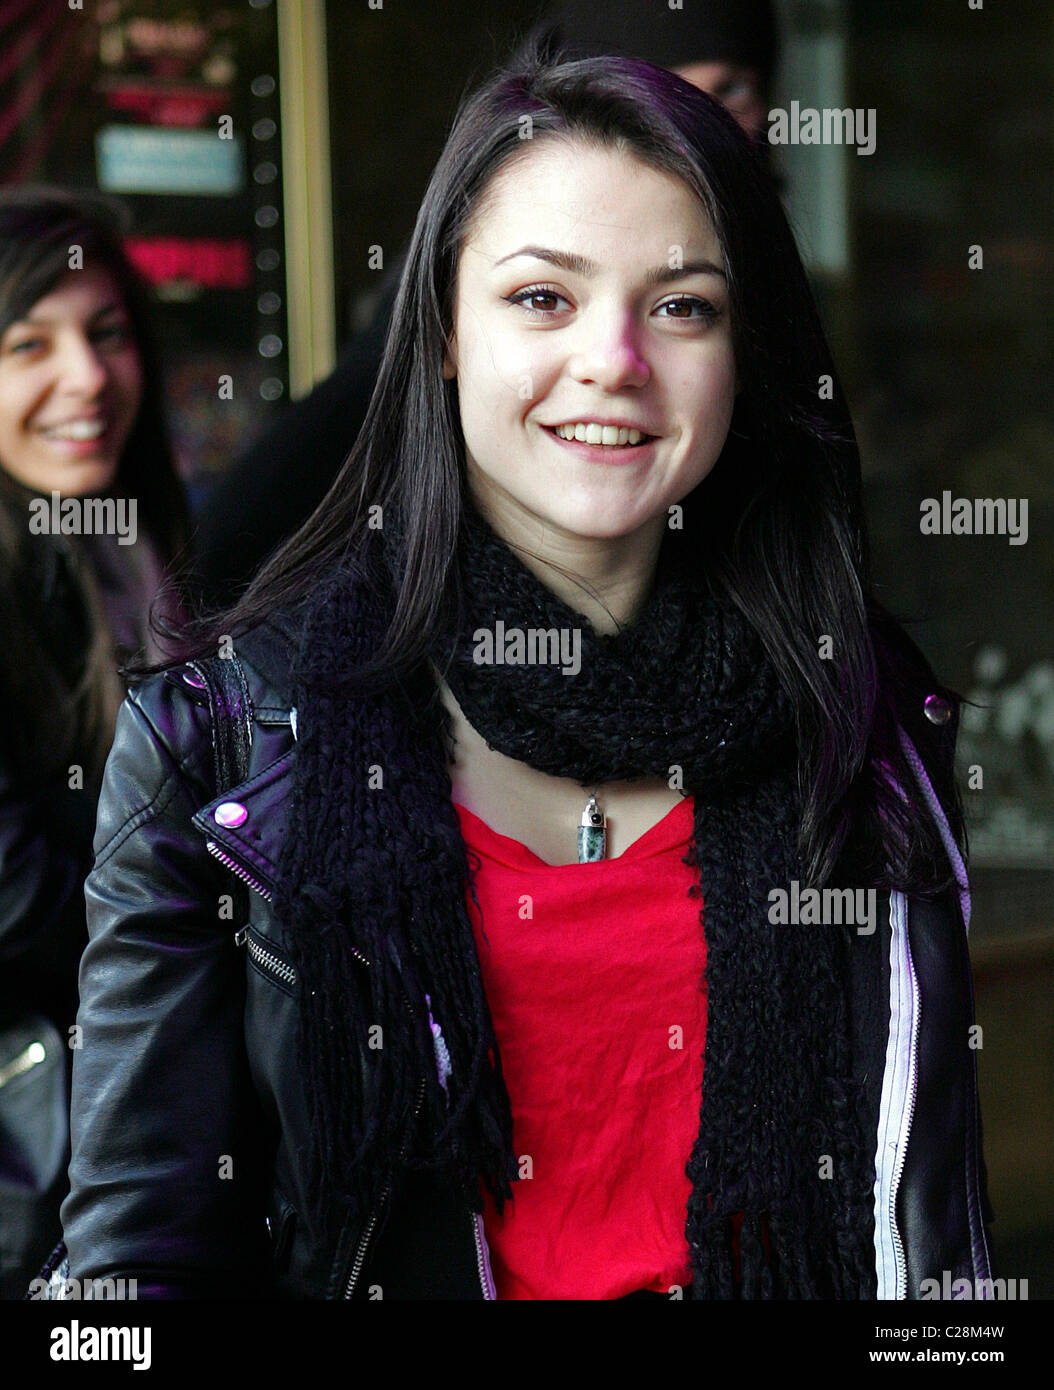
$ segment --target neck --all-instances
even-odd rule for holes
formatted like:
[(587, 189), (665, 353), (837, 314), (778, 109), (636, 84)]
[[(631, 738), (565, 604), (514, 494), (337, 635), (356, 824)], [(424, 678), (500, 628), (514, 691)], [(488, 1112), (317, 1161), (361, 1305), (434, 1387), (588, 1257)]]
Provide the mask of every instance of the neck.
[(476, 494), (474, 502), (493, 530), (512, 548), (525, 566), (569, 607), (584, 615), (598, 633), (613, 633), (633, 622), (651, 591), (664, 531), (664, 517), (655, 517), (630, 534), (614, 537), (591, 537), (574, 534), (503, 499)]

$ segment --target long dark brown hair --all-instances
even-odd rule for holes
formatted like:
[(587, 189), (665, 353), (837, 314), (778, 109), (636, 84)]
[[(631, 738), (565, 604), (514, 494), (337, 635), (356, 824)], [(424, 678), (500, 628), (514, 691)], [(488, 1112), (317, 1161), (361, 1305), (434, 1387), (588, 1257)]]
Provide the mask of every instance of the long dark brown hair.
[[(618, 57), (557, 63), (529, 48), (463, 103), (424, 196), (397, 295), (376, 386), (361, 432), (330, 492), (304, 526), (267, 561), (235, 607), (191, 632), (181, 655), (199, 653), (311, 595), (320, 575), (340, 565), (360, 570), (370, 539), (371, 507), (403, 518), (396, 606), (386, 643), (359, 675), (362, 691), (404, 677), (427, 656), (447, 602), (461, 603), (454, 556), (462, 521), (466, 468), (455, 381), (442, 381), (440, 367), (451, 330), (457, 265), (471, 222), (497, 173), (525, 150), (525, 128), (533, 142), (569, 137), (620, 150), (685, 183), (714, 224), (727, 278), (739, 390), (726, 443), (710, 475), (684, 500), (684, 527), (696, 536), (710, 582), (743, 612), (760, 635), (794, 704), (799, 739), (803, 852), (811, 884), (826, 883), (853, 838), (857, 880), (928, 892), (947, 886), (952, 879), (937, 828), (914, 796), (906, 803), (894, 787), (915, 785), (896, 734), (899, 685), (942, 691), (926, 661), (872, 595), (861, 497), (860, 460), (852, 422), (804, 269), (766, 161), (719, 103), (666, 70)], [(957, 795), (951, 793), (951, 821), (960, 843), (965, 835)]]
[[(4, 471), (0, 484), (0, 681), (10, 716), (4, 743), (8, 757), (24, 772), (42, 776), (75, 762), (84, 766), (86, 777), (97, 780), (112, 738), (114, 720), (123, 689), (116, 672), (113, 640), (89, 565), (73, 562), (69, 574), (74, 587), (72, 623), (62, 639), (83, 649), (59, 651), (44, 635), (55, 614), (44, 610), (32, 538), (26, 523), (27, 491)], [(131, 323), (142, 370), (142, 399), (111, 490), (113, 497), (136, 499), (138, 528), (152, 541), (163, 566), (173, 565), (186, 543), (188, 526), (185, 499), (177, 474), (162, 406), (161, 381), (146, 288), (121, 246), (129, 222), (121, 206), (101, 196), (39, 185), (0, 189), (0, 337), (70, 272), (70, 247), (81, 247), (84, 267), (103, 267), (115, 280)]]

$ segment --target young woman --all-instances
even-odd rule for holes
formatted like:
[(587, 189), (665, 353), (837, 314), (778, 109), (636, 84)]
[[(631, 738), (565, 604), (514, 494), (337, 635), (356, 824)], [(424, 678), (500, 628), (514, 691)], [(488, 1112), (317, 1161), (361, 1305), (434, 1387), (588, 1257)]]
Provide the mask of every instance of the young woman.
[(255, 1294), (315, 1298), (918, 1298), (926, 1278), (988, 1276), (965, 933), (968, 899), (951, 762), (957, 701), (869, 594), (854, 436), (793, 240), (760, 157), (720, 105), (666, 71), (627, 59), (551, 64), (528, 57), (464, 104), (424, 197), (366, 425), (327, 501), (179, 667), (145, 680), (123, 706), (97, 827), (74, 1085), (75, 1142), (64, 1224), (73, 1276), (136, 1278), (139, 1299)]
[(148, 611), (181, 538), (182, 497), (167, 444), (145, 310), (138, 281), (120, 246), (113, 211), (57, 189), (0, 190), (0, 684), (4, 714), (0, 736), (0, 1034), (0, 1285), (7, 1296), (19, 1295), (59, 1236), (58, 1207), (66, 1187), (68, 1037), (76, 1015), (78, 961), (87, 940), (82, 883), (89, 869), (100, 778), (124, 691), (117, 664), (142, 652), (161, 655), (149, 636)]
[[(400, 249), (374, 287), (375, 307), (367, 327), (345, 346), (332, 375), (291, 406), (215, 482), (197, 517), (195, 540), (198, 590), (213, 607), (231, 605), (271, 551), (307, 519), (332, 485), (363, 422), (376, 379), (404, 258)], [(685, 9), (615, 0), (561, 0), (548, 8), (525, 43), (581, 58), (609, 54), (616, 39), (623, 54), (671, 69), (722, 102), (747, 133), (762, 141), (761, 150), (770, 151), (765, 135), (769, 97), (780, 49), (771, 0), (702, 0)]]

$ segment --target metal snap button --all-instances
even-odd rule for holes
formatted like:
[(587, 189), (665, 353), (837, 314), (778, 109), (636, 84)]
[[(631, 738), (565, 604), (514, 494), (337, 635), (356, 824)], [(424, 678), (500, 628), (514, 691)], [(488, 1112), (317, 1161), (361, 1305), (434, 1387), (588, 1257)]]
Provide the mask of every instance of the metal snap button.
[(950, 704), (937, 694), (931, 694), (926, 697), (924, 705), (924, 712), (929, 721), (936, 725), (942, 725), (947, 723), (951, 717), (952, 712)]
[(220, 804), (214, 811), (214, 819), (216, 823), (222, 826), (231, 828), (239, 826), (248, 818), (248, 811), (243, 804), (233, 801)]

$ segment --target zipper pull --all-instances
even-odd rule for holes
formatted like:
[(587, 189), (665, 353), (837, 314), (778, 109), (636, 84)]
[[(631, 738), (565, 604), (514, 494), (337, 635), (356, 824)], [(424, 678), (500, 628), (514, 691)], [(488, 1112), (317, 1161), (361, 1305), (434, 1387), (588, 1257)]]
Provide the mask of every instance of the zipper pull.
[(46, 1059), (47, 1053), (46, 1049), (40, 1041), (34, 1041), (12, 1060), (0, 1068), (0, 1087), (5, 1085), (16, 1077), (38, 1065)]
[(244, 946), (248, 937), (248, 926), (243, 926), (234, 933), (234, 942), (236, 946)]

